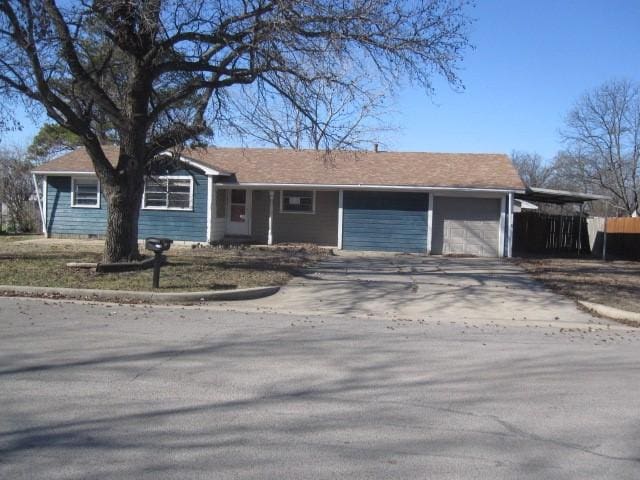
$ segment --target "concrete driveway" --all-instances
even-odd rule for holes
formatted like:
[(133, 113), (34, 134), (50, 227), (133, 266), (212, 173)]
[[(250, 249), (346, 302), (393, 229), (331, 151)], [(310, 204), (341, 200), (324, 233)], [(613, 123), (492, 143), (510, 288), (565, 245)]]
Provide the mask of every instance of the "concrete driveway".
[(427, 320), (431, 318), (459, 320), (490, 320), (498, 322), (583, 324), (597, 321), (592, 316), (579, 310), (574, 302), (545, 288), (512, 262), (503, 259), (435, 257), (411, 254), (355, 253), (341, 251), (339, 255), (329, 257), (309, 271), (307, 275), (296, 279), (274, 296), (249, 303), (262, 308), (285, 313), (392, 317)]

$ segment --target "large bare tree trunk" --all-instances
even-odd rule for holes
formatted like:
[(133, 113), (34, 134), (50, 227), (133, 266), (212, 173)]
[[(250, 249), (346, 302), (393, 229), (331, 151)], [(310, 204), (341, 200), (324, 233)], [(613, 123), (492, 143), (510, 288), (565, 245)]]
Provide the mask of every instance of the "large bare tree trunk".
[(124, 182), (107, 186), (105, 192), (108, 203), (108, 212), (106, 238), (103, 256), (103, 262), (120, 262), (136, 260), (140, 258), (138, 246), (138, 223), (143, 191), (141, 179), (140, 182)]

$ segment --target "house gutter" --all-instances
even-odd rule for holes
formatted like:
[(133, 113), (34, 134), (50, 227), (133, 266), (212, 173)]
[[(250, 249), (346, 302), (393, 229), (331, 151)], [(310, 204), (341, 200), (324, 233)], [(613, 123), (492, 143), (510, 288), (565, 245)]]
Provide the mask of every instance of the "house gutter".
[(525, 189), (507, 188), (486, 188), (464, 187), (413, 186), (376, 185), (332, 184), (307, 184), (285, 183), (215, 183), (216, 187), (231, 189), (237, 189), (241, 188), (250, 189), (283, 189), (281, 188), (296, 189), (334, 190), (338, 189), (349, 190), (401, 191), (414, 192), (440, 192), (444, 193), (467, 192), (490, 193), (500, 194), (519, 193), (524, 193)]

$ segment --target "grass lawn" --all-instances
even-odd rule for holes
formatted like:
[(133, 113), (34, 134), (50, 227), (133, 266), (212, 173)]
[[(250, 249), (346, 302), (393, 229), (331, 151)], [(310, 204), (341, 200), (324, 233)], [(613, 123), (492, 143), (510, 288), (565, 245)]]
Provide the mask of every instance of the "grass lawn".
[[(291, 246), (276, 248), (221, 248), (207, 247), (195, 248), (174, 245), (167, 254), (169, 264), (161, 268), (160, 291), (189, 291), (225, 289), (285, 284), (301, 269), (330, 253), (311, 246)], [(98, 262), (101, 258), (103, 241), (87, 240), (45, 239), (41, 237), (0, 235), (0, 285), (7, 285), (88, 288), (127, 290), (151, 290), (152, 270), (118, 273), (96, 273), (91, 270), (65, 267), (67, 262)]]
[(570, 259), (553, 258), (549, 259), (520, 259), (516, 261), (531, 273), (534, 277), (556, 291), (576, 299), (597, 303), (621, 309), (640, 313), (640, 262), (624, 261), (617, 261), (605, 262), (594, 259)]

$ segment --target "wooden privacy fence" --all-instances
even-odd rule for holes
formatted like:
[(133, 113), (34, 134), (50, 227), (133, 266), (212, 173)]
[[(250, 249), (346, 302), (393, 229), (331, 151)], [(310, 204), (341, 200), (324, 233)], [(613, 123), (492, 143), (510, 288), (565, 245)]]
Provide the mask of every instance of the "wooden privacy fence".
[[(635, 260), (640, 259), (640, 218), (625, 217), (627, 218), (607, 218), (607, 223), (606, 227), (607, 235), (606, 244), (607, 256), (612, 258), (629, 259)], [(598, 232), (598, 235), (603, 235), (603, 232)]]
[(624, 218), (607, 218), (607, 233), (633, 234), (640, 234), (640, 217), (626, 217)]
[(513, 233), (513, 251), (515, 255), (532, 254), (590, 254), (589, 237), (586, 219), (578, 215), (556, 215), (533, 212), (521, 212), (514, 214)]

